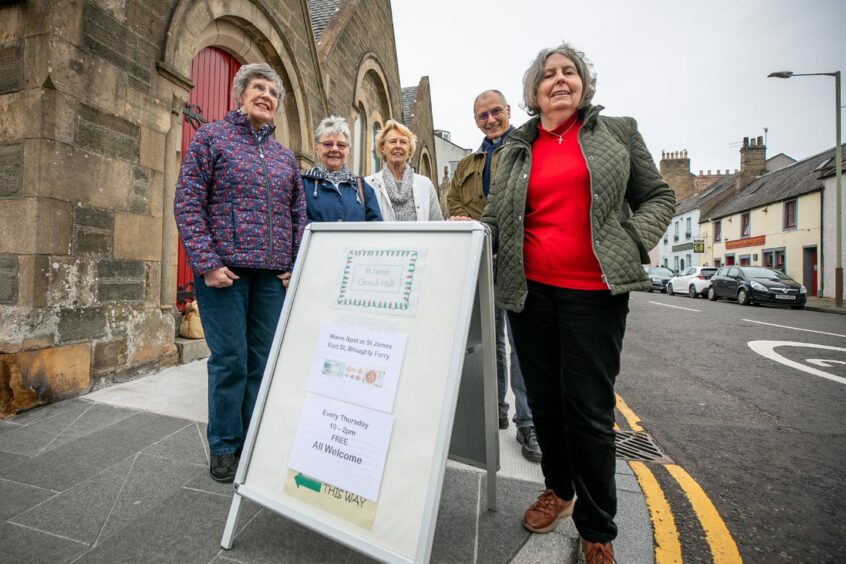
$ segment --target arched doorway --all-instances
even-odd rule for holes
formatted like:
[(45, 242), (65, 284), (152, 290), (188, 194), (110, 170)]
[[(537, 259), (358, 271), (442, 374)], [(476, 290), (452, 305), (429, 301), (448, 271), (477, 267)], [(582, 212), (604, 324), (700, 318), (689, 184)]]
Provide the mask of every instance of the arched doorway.
[[(190, 94), (188, 105), (183, 112), (184, 118), (182, 130), (181, 155), (184, 155), (190, 142), (198, 128), (204, 123), (222, 119), (227, 111), (235, 108), (235, 102), (232, 98), (231, 87), (233, 79), (241, 64), (238, 60), (223, 50), (213, 47), (205, 47), (192, 60), (190, 77), (195, 86)], [(194, 300), (193, 284), (193, 273), (188, 263), (182, 243), (180, 238), (178, 249), (177, 276), (177, 308), (183, 310), (186, 303)]]

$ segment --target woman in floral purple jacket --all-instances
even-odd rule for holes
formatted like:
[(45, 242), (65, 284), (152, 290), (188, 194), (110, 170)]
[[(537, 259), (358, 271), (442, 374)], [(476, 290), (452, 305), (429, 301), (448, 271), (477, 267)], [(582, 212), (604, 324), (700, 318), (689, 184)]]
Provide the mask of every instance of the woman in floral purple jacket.
[(187, 258), (195, 273), (195, 291), (202, 315), (202, 323), (211, 355), (208, 364), (208, 378), (210, 473), (216, 481), (232, 483), (251, 417), (306, 220), (306, 202), (294, 153), (274, 140), (272, 120), (284, 94), (280, 77), (266, 63), (242, 66), (234, 78), (233, 93), (239, 107), (221, 120), (198, 129), (183, 159), (175, 199), (176, 222), (185, 247)]

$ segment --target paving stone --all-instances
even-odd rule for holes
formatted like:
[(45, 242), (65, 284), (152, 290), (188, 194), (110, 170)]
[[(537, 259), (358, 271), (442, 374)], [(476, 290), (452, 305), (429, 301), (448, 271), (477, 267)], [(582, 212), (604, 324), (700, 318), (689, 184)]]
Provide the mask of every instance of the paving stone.
[(618, 491), (624, 491), (634, 493), (640, 493), (641, 489), (637, 480), (635, 476), (621, 475), (617, 474), (616, 477), (616, 484)]
[(497, 511), (487, 510), (487, 476), (483, 475), (480, 490), (479, 538), (477, 551), (479, 562), (508, 562), (528, 538), (530, 534), (522, 525), (522, 520), (525, 510), (537, 498), (539, 487), (538, 483), (508, 478), (497, 478)]
[(94, 404), (88, 404), (80, 402), (68, 406), (64, 409), (56, 411), (49, 417), (40, 418), (0, 436), (0, 450), (30, 456), (34, 455), (72, 425), (88, 410), (92, 408)]
[(445, 472), (431, 557), (431, 562), (472, 562), (475, 549), (476, 525), (478, 510), (478, 497), (481, 475), (475, 472), (455, 469), (451, 469)]
[(134, 463), (134, 457), (129, 457), (87, 480), (54, 497), (50, 500), (30, 510), (15, 517), (12, 521), (14, 523), (85, 543), (89, 545), (93, 544), (109, 514), (116, 499), (127, 480), (127, 476)]
[(22, 462), (31, 458), (26, 456), (0, 450), (0, 470), (10, 467), (14, 465)]
[(15, 519), (14, 522), (91, 544), (114, 534), (175, 492), (197, 471), (197, 466), (139, 454), (124, 460)]
[(106, 428), (34, 457), (5, 470), (0, 470), (0, 476), (16, 481), (55, 490), (62, 491), (90, 477), (187, 426), (190, 422), (170, 417), (142, 413), (138, 413)]
[(89, 548), (86, 545), (70, 540), (57, 537), (41, 532), (7, 523), (1, 523), (0, 528), (0, 562), (7, 563), (19, 563), (42, 562), (48, 563), (69, 562)]
[[(168, 563), (207, 563), (221, 552), (220, 543), (230, 503), (220, 496), (180, 489), (157, 506), (133, 522), (131, 527), (126, 527), (121, 534), (112, 536), (79, 559), (78, 563), (101, 562), (109, 564), (126, 561)], [(250, 520), (257, 510), (255, 505), (242, 506), (242, 519)], [(263, 542), (270, 542), (274, 539), (262, 539)]]
[[(515, 564), (560, 563), (574, 564), (578, 550), (578, 533), (571, 519), (567, 518), (559, 522), (555, 530), (547, 534), (531, 534), (519, 552), (511, 562)], [(629, 562), (621, 560), (619, 562)]]
[(182, 462), (201, 465), (207, 468), (209, 461), (204, 444), (205, 429), (201, 430), (199, 424), (194, 423), (142, 451), (144, 453)]
[(55, 492), (36, 487), (0, 479), (0, 499), (2, 499), (2, 503), (0, 503), (0, 522), (4, 522), (17, 515), (26, 511), (47, 499), (55, 495)]
[(53, 417), (67, 410), (78, 409), (80, 405), (86, 406), (93, 402), (77, 398), (72, 399), (45, 405), (37, 407), (15, 415), (9, 422), (19, 425), (29, 425), (37, 421)]
[(234, 539), (232, 548), (222, 555), (228, 558), (253, 564), (271, 563), (286, 564), (310, 564), (343, 563), (352, 555), (351, 550), (268, 510), (263, 510)]
[(654, 562), (654, 540), (649, 513), (642, 493), (640, 489), (635, 493), (618, 491), (618, 512), (615, 520), (618, 526), (618, 537), (614, 544), (616, 559), (620, 562), (636, 562), (640, 564), (650, 564)]
[(120, 534), (121, 529), (128, 525), (141, 515), (149, 511), (156, 512), (156, 506), (178, 491), (181, 486), (199, 473), (207, 472), (204, 467), (199, 468), (190, 464), (139, 454), (120, 496), (117, 500), (101, 535), (101, 539), (105, 539), (115, 534)]
[(0, 435), (18, 428), (22, 425), (13, 422), (0, 420)]

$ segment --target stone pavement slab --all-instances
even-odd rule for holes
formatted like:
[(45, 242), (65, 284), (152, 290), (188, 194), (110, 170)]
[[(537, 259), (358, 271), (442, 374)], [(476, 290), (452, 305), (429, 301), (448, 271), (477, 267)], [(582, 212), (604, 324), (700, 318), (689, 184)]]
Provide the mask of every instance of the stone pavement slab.
[[(233, 493), (232, 484), (220, 484), (209, 479), (205, 416), (205, 362), (198, 362), (70, 400), (32, 410), (0, 424), (0, 561), (18, 562), (286, 562), (372, 562), (368, 559), (245, 499), (233, 548), (227, 552), (218, 547)], [(501, 471), (497, 475), (497, 512), (486, 509), (486, 474), (480, 470), (452, 462), (447, 465), (431, 559), (436, 563), (491, 562), (575, 562), (578, 536), (571, 519), (563, 520), (552, 534), (532, 535), (522, 528), (522, 514), (543, 488), (540, 466), (522, 458), (513, 427), (500, 432)], [(620, 536), (615, 544), (620, 562), (653, 562), (652, 535), (643, 495), (628, 464), (617, 461)]]

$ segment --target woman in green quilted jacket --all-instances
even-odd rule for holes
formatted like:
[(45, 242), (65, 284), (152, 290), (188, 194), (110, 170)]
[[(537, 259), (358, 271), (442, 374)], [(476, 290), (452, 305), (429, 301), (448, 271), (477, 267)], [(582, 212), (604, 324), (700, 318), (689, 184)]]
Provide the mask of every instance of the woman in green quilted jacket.
[(482, 220), (490, 227), (497, 255), (496, 304), (508, 311), (541, 449), (546, 489), (526, 511), (523, 522), (528, 531), (550, 533), (561, 518), (571, 514), (582, 539), (582, 546), (587, 563), (613, 562), (612, 540), (617, 536), (614, 433), (615, 381), (619, 368), (630, 291), (651, 287), (640, 264), (648, 262), (648, 251), (658, 242), (675, 209), (674, 193), (661, 178), (632, 118), (601, 117), (602, 107), (591, 105), (596, 82), (585, 54), (566, 44), (541, 51), (524, 75), (524, 106), (533, 118), (512, 133), (500, 151), (489, 198)]

